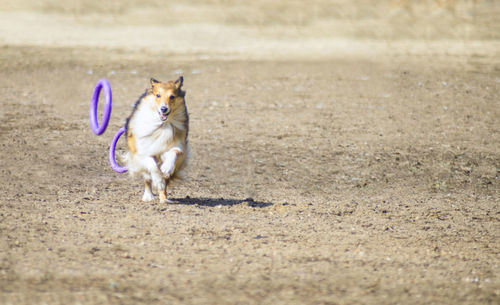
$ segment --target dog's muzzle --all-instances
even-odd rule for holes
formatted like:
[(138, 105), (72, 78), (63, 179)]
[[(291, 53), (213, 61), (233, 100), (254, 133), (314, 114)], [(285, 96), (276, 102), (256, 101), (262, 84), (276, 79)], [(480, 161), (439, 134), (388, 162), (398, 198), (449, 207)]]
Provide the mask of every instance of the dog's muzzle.
[(160, 117), (161, 120), (164, 121), (167, 119), (170, 112), (170, 109), (168, 107), (164, 106), (163, 105), (160, 109), (159, 113)]

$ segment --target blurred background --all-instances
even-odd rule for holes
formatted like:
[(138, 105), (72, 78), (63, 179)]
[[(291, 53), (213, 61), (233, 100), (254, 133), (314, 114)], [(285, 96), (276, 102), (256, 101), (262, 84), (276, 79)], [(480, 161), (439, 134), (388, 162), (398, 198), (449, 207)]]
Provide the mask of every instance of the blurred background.
[(71, 1), (1, 0), (0, 5), (0, 45), (25, 45), (79, 47), (106, 47), (209, 56), (267, 58), (298, 57), (305, 58), (355, 54), (443, 52), (447, 53), (482, 52), (487, 49), (488, 54), (499, 51), (500, 31), (500, 0), (384, 0), (378, 1), (360, 0), (354, 1), (338, 0), (280, 1), (258, 0), (253, 1), (233, 0), (198, 0), (176, 1), (144, 0), (75, 0)]

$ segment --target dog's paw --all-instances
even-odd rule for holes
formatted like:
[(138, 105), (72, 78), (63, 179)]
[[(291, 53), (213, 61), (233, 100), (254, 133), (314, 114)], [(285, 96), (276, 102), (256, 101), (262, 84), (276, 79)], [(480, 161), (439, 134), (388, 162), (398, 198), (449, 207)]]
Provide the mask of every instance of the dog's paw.
[(153, 201), (154, 199), (154, 195), (150, 192), (144, 192), (142, 199), (142, 201), (147, 202)]
[(175, 162), (165, 162), (161, 165), (160, 169), (165, 179), (167, 179), (174, 174)]

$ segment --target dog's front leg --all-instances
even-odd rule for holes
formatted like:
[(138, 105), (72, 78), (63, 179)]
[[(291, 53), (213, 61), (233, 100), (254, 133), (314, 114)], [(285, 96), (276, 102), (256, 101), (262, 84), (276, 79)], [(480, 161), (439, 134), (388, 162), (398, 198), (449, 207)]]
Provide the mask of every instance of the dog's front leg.
[(145, 186), (144, 193), (142, 199), (142, 201), (148, 202), (154, 200), (154, 196), (152, 192), (151, 185), (151, 178), (148, 174), (147, 176), (148, 176), (147, 178), (145, 174)]
[(180, 148), (176, 147), (175, 147), (166, 152), (161, 155), (162, 164), (160, 168), (161, 172), (162, 172), (165, 179), (168, 179), (174, 174), (177, 160), (178, 156), (182, 154), (182, 150)]
[(168, 200), (167, 197), (167, 189), (168, 181), (169, 180), (165, 179), (165, 186), (164, 188), (159, 190), (159, 195), (160, 203), (172, 203), (172, 201)]
[(144, 167), (149, 173), (150, 174), (153, 187), (157, 189), (159, 191), (165, 189), (165, 180), (164, 180), (160, 171), (158, 167), (158, 165), (154, 157), (147, 157), (143, 158), (143, 165)]

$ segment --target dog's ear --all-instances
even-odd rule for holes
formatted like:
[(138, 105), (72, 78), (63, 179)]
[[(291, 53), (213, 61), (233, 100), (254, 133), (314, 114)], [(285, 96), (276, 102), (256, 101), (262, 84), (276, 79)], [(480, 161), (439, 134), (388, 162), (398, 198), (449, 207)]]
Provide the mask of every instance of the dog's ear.
[(182, 87), (183, 83), (183, 76), (181, 76), (177, 79), (179, 80), (176, 80), (174, 84), (176, 89), (177, 90), (178, 90)]
[(151, 78), (150, 81), (151, 87), (152, 85), (152, 87), (156, 84), (161, 82), (153, 78)]

